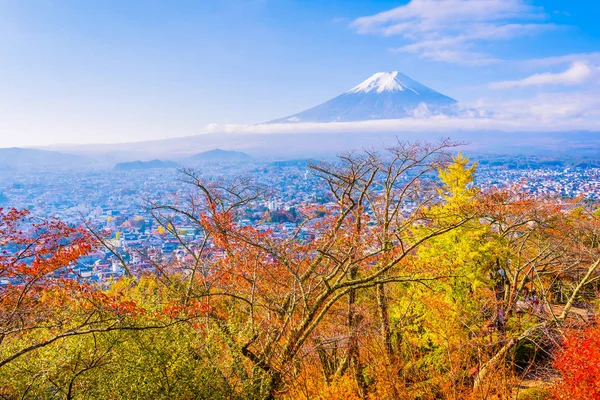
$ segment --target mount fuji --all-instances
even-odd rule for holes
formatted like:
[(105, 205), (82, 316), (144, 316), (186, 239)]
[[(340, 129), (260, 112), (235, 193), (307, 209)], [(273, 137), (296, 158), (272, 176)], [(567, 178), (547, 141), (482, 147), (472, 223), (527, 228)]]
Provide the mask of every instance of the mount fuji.
[(453, 109), (457, 101), (426, 86), (397, 71), (390, 72), (379, 72), (348, 91), (326, 102), (302, 112), (268, 122), (269, 123), (331, 122), (355, 121), (381, 119), (393, 119), (411, 117), (420, 117), (435, 114), (451, 115), (456, 113)]

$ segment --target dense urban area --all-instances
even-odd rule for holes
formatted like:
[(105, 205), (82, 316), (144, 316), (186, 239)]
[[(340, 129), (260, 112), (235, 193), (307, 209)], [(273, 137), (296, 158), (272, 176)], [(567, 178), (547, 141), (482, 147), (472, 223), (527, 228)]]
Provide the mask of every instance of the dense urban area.
[[(183, 257), (185, 252), (178, 240), (159, 224), (149, 211), (149, 203), (171, 202), (173, 198), (191, 193), (196, 190), (183, 173), (183, 168), (144, 168), (122, 169), (118, 167), (110, 169), (76, 170), (19, 171), (0, 172), (0, 204), (31, 211), (33, 215), (44, 218), (54, 218), (75, 225), (85, 222), (88, 227), (112, 237), (107, 243), (119, 251), (137, 272), (153, 269), (139, 253), (140, 249), (151, 250), (152, 257)], [(207, 181), (226, 181), (241, 177), (268, 189), (237, 222), (240, 226), (251, 225), (281, 237), (296, 230), (301, 219), (297, 211), (306, 205), (319, 204), (329, 208), (335, 206), (335, 201), (328, 193), (324, 182), (311, 171), (307, 160), (268, 162), (218, 162), (197, 164), (192, 169)], [(507, 156), (479, 159), (474, 185), (483, 189), (518, 184), (522, 190), (536, 196), (554, 196), (558, 201), (580, 197), (592, 200), (600, 200), (600, 168), (593, 163), (534, 159)], [(104, 249), (82, 258), (76, 270), (81, 278), (102, 281), (121, 276), (124, 272), (120, 261), (114, 253)], [(181, 225), (176, 230), (191, 243), (199, 243), (197, 227)], [(310, 228), (303, 228), (303, 234), (310, 235)]]

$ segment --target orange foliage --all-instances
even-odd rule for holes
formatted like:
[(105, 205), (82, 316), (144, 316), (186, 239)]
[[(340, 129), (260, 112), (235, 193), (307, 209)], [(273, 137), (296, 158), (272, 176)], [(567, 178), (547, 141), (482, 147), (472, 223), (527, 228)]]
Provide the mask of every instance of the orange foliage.
[(64, 275), (71, 272), (69, 268), (82, 256), (87, 254), (93, 249), (93, 241), (87, 232), (80, 228), (74, 228), (56, 220), (36, 222), (28, 211), (12, 209), (4, 210), (0, 208), (0, 243), (2, 251), (0, 255), (0, 278), (5, 282), (0, 288), (0, 332), (5, 335), (27, 330), (47, 321), (53, 313), (52, 307), (60, 307), (63, 302), (71, 298), (74, 292), (84, 292), (86, 287), (71, 280), (63, 279)]

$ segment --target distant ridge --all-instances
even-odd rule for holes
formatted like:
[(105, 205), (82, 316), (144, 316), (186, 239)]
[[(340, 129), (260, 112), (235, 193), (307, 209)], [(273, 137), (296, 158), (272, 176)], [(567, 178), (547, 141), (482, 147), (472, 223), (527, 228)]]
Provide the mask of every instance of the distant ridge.
[(346, 92), (326, 102), (304, 111), (284, 118), (273, 120), (268, 123), (332, 122), (353, 121), (381, 119), (392, 119), (423, 116), (431, 114), (454, 114), (455, 112), (452, 107), (457, 101), (426, 86), (397, 71), (390, 72), (378, 72)]
[(11, 148), (0, 148), (0, 170), (16, 168), (60, 168), (86, 165), (88, 161), (86, 157), (70, 154), (53, 151), (13, 147)]
[(180, 166), (178, 163), (171, 161), (152, 160), (150, 161), (141, 161), (125, 162), (117, 163), (114, 168), (116, 170), (126, 171), (127, 170), (153, 169), (162, 168), (176, 168)]
[(243, 152), (223, 150), (219, 148), (207, 151), (196, 154), (190, 157), (191, 160), (203, 162), (235, 162), (248, 161), (253, 158)]

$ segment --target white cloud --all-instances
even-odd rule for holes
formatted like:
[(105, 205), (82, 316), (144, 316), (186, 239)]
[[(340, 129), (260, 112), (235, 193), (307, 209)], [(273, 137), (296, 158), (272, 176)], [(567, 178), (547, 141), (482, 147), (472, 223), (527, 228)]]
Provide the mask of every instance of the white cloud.
[(520, 80), (504, 81), (491, 83), (490, 87), (494, 89), (504, 89), (520, 87), (542, 86), (551, 85), (577, 85), (586, 82), (594, 74), (594, 69), (584, 62), (578, 61), (573, 63), (566, 71), (558, 73), (543, 73), (535, 74)]
[(400, 35), (410, 43), (392, 50), (395, 52), (412, 53), (424, 58), (440, 61), (475, 66), (491, 64), (500, 61), (495, 57), (476, 50), (477, 45), (483, 41), (506, 40), (557, 27), (544, 21), (545, 15), (541, 8), (530, 6), (523, 0), (412, 0), (408, 4), (374, 15), (357, 18), (351, 25), (359, 34), (372, 34), (384, 36)]
[(392, 52), (397, 53), (410, 53), (419, 55), (420, 57), (430, 59), (436, 61), (445, 62), (468, 66), (484, 66), (494, 64), (502, 61), (485, 53), (471, 51), (463, 49), (456, 49), (451, 50), (433, 45), (427, 45), (423, 42), (392, 49)]
[(533, 121), (537, 124), (550, 128), (554, 123), (558, 126), (571, 126), (570, 130), (579, 129), (587, 126), (600, 124), (600, 96), (594, 91), (566, 93), (542, 93), (531, 98), (502, 101), (490, 101), (482, 100), (477, 103), (478, 108), (492, 110), (494, 119), (501, 120), (510, 119), (523, 124), (529, 121)]
[(524, 61), (524, 65), (532, 67), (546, 67), (569, 64), (576, 62), (584, 62), (590, 65), (600, 65), (600, 52), (593, 52), (589, 53), (576, 53), (552, 57), (548, 57), (542, 58), (532, 59)]
[(360, 33), (391, 35), (397, 34), (418, 35), (446, 30), (460, 29), (464, 31), (469, 31), (461, 26), (466, 23), (469, 28), (477, 24), (487, 27), (494, 27), (493, 23), (498, 24), (502, 21), (513, 18), (524, 19), (540, 19), (544, 17), (542, 10), (528, 5), (522, 0), (412, 0), (408, 4), (371, 16), (357, 18), (352, 24)]
[(493, 131), (516, 132), (561, 132), (577, 130), (586, 130), (600, 132), (600, 120), (576, 120), (548, 121), (542, 122), (534, 118), (521, 120), (493, 118), (489, 117), (483, 118), (466, 118), (433, 117), (426, 119), (409, 118), (392, 120), (380, 120), (353, 122), (312, 123), (283, 124), (235, 125), (208, 125), (203, 133), (250, 134), (263, 134), (267, 135), (280, 134), (322, 133), (409, 132), (441, 132), (464, 131)]
[(533, 132), (559, 132), (579, 130), (586, 130), (600, 132), (600, 96), (593, 92), (579, 93), (540, 94), (532, 98), (500, 102), (480, 101), (475, 106), (466, 104), (461, 117), (432, 116), (424, 110), (416, 110), (414, 118), (349, 122), (237, 125), (233, 124), (223, 125), (211, 124), (204, 129), (204, 133), (271, 134), (330, 133), (399, 132), (433, 132), (478, 131)]

